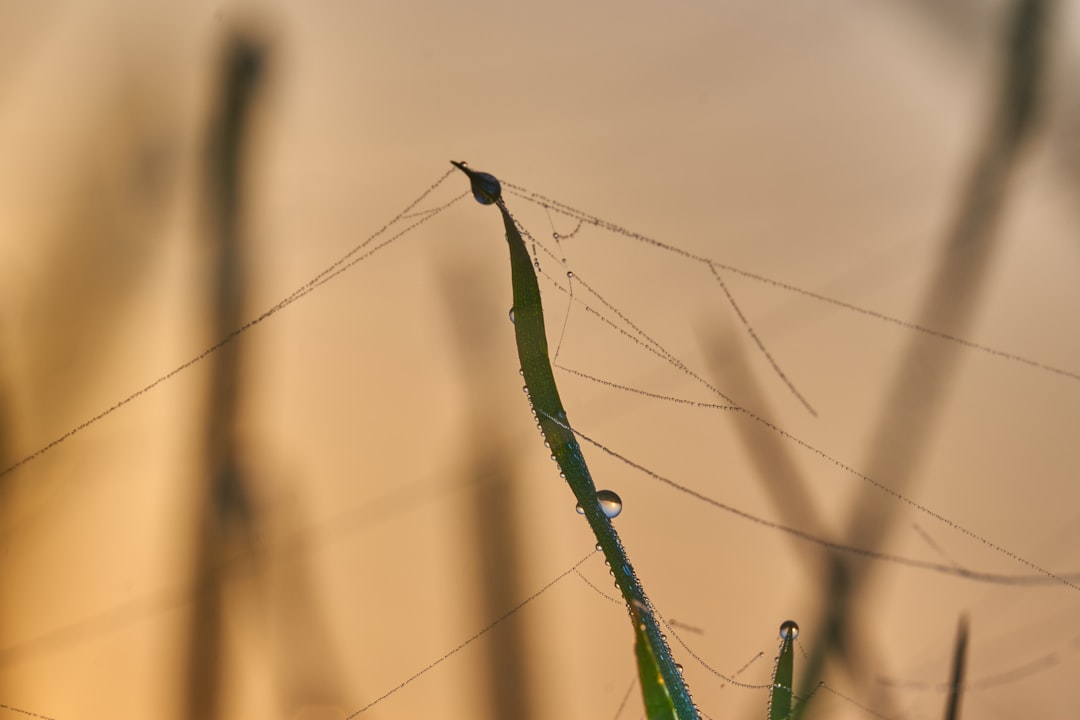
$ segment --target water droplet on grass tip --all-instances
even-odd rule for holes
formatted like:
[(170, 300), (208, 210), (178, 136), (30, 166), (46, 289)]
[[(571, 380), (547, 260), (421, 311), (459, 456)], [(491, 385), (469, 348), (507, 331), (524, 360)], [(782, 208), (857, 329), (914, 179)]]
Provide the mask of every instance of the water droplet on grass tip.
[(794, 639), (798, 636), (799, 628), (796, 622), (791, 620), (788, 620), (781, 624), (779, 631), (780, 638), (785, 640), (790, 639)]
[(472, 170), (463, 162), (451, 161), (454, 165), (464, 172), (469, 177), (473, 194), (477, 202), (487, 205), (498, 202), (501, 198), (501, 185), (495, 177), (487, 173)]
[(516, 323), (515, 314), (515, 308), (511, 307), (508, 314), (509, 315), (509, 319), (512, 323)]

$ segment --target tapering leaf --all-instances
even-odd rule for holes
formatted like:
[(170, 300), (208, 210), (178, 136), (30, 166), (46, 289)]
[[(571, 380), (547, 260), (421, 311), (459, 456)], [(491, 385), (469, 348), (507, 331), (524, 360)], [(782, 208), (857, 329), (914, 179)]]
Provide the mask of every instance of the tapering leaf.
[[(474, 197), (483, 205), (496, 204), (502, 216), (511, 260), (515, 335), (522, 375), (540, 429), (593, 532), (611, 568), (617, 585), (631, 613), (636, 638), (639, 667), (650, 720), (697, 720), (698, 714), (653, 612), (608, 515), (602, 507), (594, 484), (558, 393), (548, 355), (547, 339), (539, 288), (531, 257), (520, 232), (501, 197), (501, 185), (494, 176), (469, 169), (464, 163), (454, 162), (470, 179)], [(660, 702), (656, 688), (662, 689), (668, 700)]]

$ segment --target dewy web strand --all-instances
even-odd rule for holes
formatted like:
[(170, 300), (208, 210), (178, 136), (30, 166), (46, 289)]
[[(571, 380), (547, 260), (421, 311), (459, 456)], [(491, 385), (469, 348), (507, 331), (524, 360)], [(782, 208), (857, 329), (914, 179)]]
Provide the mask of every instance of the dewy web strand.
[(805, 397), (796, 387), (790, 378), (780, 367), (773, 355), (766, 347), (744, 313), (717, 269), (715, 264), (709, 262), (708, 266), (721, 288), (729, 304), (759, 350), (771, 365), (775, 373), (789, 390), (813, 417), (818, 417), (818, 413)]
[[(1010, 557), (1036, 570), (1036, 575), (1009, 575), (971, 570), (967, 568), (904, 557), (844, 544), (815, 536), (810, 533), (763, 518), (722, 502), (662, 475), (618, 452), (576, 428), (572, 428), (547, 415), (552, 421), (563, 425), (577, 437), (613, 458), (659, 482), (714, 507), (764, 527), (782, 532), (807, 542), (832, 550), (908, 567), (990, 584), (1041, 586), (1061, 584), (1080, 591), (1080, 576), (1054, 574), (1002, 548)], [(962, 531), (959, 526), (946, 521)]]
[[(1044, 578), (1019, 579), (1027, 576), (992, 576), (1000, 578), (1012, 578), (1008, 584), (1044, 584), (1048, 581), (1065, 585), (1075, 590), (1080, 590), (1075, 581), (1080, 581), (1080, 576), (1056, 574), (1023, 558), (924, 506), (879, 483), (872, 478), (755, 414), (740, 406), (713, 404), (664, 396), (611, 382), (562, 366), (557, 366), (562, 370), (571, 374), (611, 388), (674, 403), (709, 409), (737, 412), (765, 426), (785, 439), (807, 450), (861, 480), (868, 483), (950, 528), (979, 542), (1014, 561), (1038, 572)], [(619, 460), (679, 490), (696, 495), (696, 492), (667, 479), (614, 452), (574, 430), (578, 436)], [(944, 569), (952, 567), (956, 572), (947, 574), (963, 575), (970, 572), (950, 561), (949, 566), (929, 564)], [(806, 536), (807, 540), (820, 544), (830, 542)], [(851, 547), (850, 552), (863, 552)], [(848, 546), (836, 545), (837, 549)], [(764, 524), (771, 522), (761, 519)]]
[(574, 572), (594, 555), (590, 552), (569, 568), (550, 581), (538, 590), (448, 652), (393, 688), (346, 717), (346, 720), (350, 720), (360, 715), (410, 684), (415, 680), (441, 664), (515, 614), (522, 608), (534, 600), (564, 578)]
[(886, 314), (827, 296), (703, 256), (663, 242), (585, 212), (518, 185), (504, 181), (503, 185), (514, 195), (544, 208), (622, 236), (704, 265), (711, 265), (746, 278), (911, 330), (922, 333), (1009, 361), (1032, 367), (1041, 371), (1080, 381), (1080, 372), (1061, 368), (1033, 359), (974, 342), (933, 329), (915, 324)]
[(426, 198), (450, 176), (452, 170), (445, 173), (393, 218), (346, 253), (314, 276), (299, 288), (259, 315), (236, 329), (197, 355), (69, 430), (33, 452), (0, 471), (2, 477), (35, 460), (80, 432), (100, 421), (158, 386), (205, 359), (238, 337), (347, 270), (411, 231), (464, 197), (466, 193), (457, 196), (451, 201), (428, 212), (415, 214), (419, 219), (380, 243), (360, 254), (378, 238), (403, 219), (410, 217), (409, 212)]
[(0, 709), (27, 717), (36, 718), (40, 720), (56, 720), (49, 716), (12, 706), (0, 703)]

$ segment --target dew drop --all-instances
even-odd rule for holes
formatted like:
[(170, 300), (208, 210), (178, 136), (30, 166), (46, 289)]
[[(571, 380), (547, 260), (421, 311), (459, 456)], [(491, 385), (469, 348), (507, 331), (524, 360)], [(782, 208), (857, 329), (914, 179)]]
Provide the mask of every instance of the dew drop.
[(475, 199), (482, 204), (492, 204), (501, 199), (501, 186), (498, 180), (489, 173), (475, 173), (472, 183), (473, 194)]
[(509, 319), (511, 323), (515, 323), (516, 322), (515, 315), (515, 308), (511, 307), (508, 314), (509, 315)]
[(596, 551), (602, 551), (602, 547), (600, 543), (597, 543), (595, 546)]
[(614, 492), (610, 490), (601, 490), (597, 492), (597, 498), (604, 513), (608, 518), (615, 518), (622, 512), (622, 502), (620, 497)]
[(676, 668), (679, 673), (682, 674), (684, 673), (684, 668), (682, 664), (676, 663)]
[(799, 628), (796, 622), (791, 620), (787, 620), (780, 625), (779, 632), (780, 638), (785, 640), (790, 639), (794, 639), (798, 636)]
[[(615, 518), (622, 512), (622, 503), (621, 499), (615, 492), (608, 490), (601, 490), (596, 493), (596, 497), (603, 512), (608, 518)], [(580, 514), (584, 514), (584, 509), (579, 501), (576, 505), (576, 511)], [(559, 473), (561, 477), (565, 477), (563, 473)]]
[(501, 186), (498, 180), (490, 174), (469, 169), (465, 162), (451, 162), (469, 177), (473, 194), (477, 202), (487, 205), (497, 203), (501, 198)]

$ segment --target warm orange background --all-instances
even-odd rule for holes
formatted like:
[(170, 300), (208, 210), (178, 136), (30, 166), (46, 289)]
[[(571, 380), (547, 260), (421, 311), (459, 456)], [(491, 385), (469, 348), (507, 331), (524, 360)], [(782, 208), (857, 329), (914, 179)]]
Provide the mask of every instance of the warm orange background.
[[(271, 306), (380, 227), (459, 160), (684, 250), (913, 323), (989, 121), (1006, 3), (816, 2), (538, 3), (153, 3), (120, 1), (5, 4), (0, 14), (0, 451), (6, 468), (212, 345), (200, 161), (224, 38), (238, 27), (264, 42), (269, 60), (251, 136), (245, 188), (249, 317)], [(496, 211), (462, 201), (244, 335), (241, 428), (254, 518), (222, 573), (221, 718), (343, 718), (408, 679), (579, 561), (594, 544), (530, 423), (513, 349), (507, 256)], [(184, 717), (192, 565), (209, 369), (200, 363), (0, 479), (0, 704), (62, 720)], [(779, 381), (740, 325), (708, 269), (589, 225), (561, 246), (570, 268), (708, 382), (836, 459), (866, 471), (904, 352), (921, 334), (728, 273), (728, 286), (769, 351), (821, 415), (812, 419)], [(826, 685), (887, 717), (941, 717), (957, 616), (969, 612), (972, 632), (966, 717), (1076, 717), (1079, 592), (1059, 584), (1013, 588), (873, 562), (852, 618), (859, 671), (829, 665)], [(957, 363), (903, 495), (976, 534), (1052, 572), (1080, 571), (1080, 380), (940, 341)], [(805, 649), (815, 643), (825, 589), (819, 549), (712, 508), (586, 448), (598, 486), (617, 489), (626, 505), (616, 524), (659, 612), (690, 627), (681, 634), (699, 657), (728, 675), (764, 651), (739, 679), (767, 683), (779, 622), (797, 618)], [(809, 498), (774, 503), (747, 448), (778, 438), (737, 415), (649, 400), (557, 373), (572, 423), (654, 471), (743, 511), (843, 541), (866, 494), (893, 525), (881, 551), (991, 572), (1028, 576), (1029, 569), (788, 442)], [(998, 245), (965, 340), (1080, 373), (1079, 13), (1061, 3), (1054, 24), (1042, 120), (1002, 205)], [(618, 710), (635, 671), (625, 614), (572, 573), (483, 637), (360, 716), (364, 718), (640, 718), (638, 691)], [(716, 403), (707, 389), (575, 307), (558, 361), (582, 372), (665, 395)], [(764, 717), (765, 691), (727, 687), (676, 645), (696, 699), (708, 717)], [(509, 196), (511, 210), (546, 245), (575, 224)], [(820, 717), (872, 717), (826, 690), (815, 700)], [(553, 349), (566, 308), (565, 295), (544, 286)], [(598, 555), (580, 573), (610, 595), (610, 581)], [(440, 187), (428, 208), (466, 189), (456, 174)], [(874, 480), (891, 487), (902, 481), (885, 468)]]

